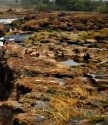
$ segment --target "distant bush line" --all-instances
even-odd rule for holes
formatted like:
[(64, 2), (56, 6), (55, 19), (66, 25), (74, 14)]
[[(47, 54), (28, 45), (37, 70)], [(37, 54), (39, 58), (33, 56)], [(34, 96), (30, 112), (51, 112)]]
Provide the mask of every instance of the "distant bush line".
[(36, 10), (52, 10), (67, 11), (97, 11), (101, 13), (108, 13), (108, 1), (104, 1), (100, 0), (99, 1), (89, 0), (27, 0), (25, 1), (23, 0), (22, 3), (26, 8), (30, 8), (32, 7)]
[[(97, 11), (101, 13), (108, 13), (108, 1), (100, 0), (20, 0), (20, 3), (19, 0), (12, 0), (15, 2), (13, 2), (14, 4), (20, 6), (18, 5), (25, 7), (23, 8), (28, 8), (26, 9), (31, 8), (37, 10), (51, 10), (66, 11), (90, 11), (92, 12)], [(8, 2), (6, 3), (7, 0), (1, 0), (0, 1), (2, 4), (5, 1), (5, 4), (9, 3)]]

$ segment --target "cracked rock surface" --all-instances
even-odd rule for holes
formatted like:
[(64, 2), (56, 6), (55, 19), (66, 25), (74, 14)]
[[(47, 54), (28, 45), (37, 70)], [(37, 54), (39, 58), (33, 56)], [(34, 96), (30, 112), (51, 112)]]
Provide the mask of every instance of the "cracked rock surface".
[[(1, 61), (0, 62), (0, 125), (99, 125), (108, 125), (108, 115), (108, 15), (103, 15), (83, 13), (65, 13), (63, 16), (60, 12), (50, 13), (38, 13), (30, 12), (34, 15), (32, 17), (25, 14), (25, 18), (14, 21), (11, 25), (18, 28), (19, 25), (19, 30), (22, 30), (23, 34), (33, 30), (33, 34), (28, 38), (21, 44), (17, 42), (9, 42), (4, 45), (5, 52)], [(7, 33), (13, 35), (16, 31)]]

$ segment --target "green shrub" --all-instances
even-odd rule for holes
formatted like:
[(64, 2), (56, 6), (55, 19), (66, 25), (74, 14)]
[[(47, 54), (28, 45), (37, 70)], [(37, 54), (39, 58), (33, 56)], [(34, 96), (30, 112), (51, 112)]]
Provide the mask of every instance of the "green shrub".
[(98, 11), (98, 12), (103, 13), (108, 13), (108, 8), (107, 4), (103, 4), (99, 6)]
[(42, 11), (40, 10), (45, 10), (49, 9), (48, 4), (46, 3), (39, 2), (41, 3), (38, 3), (35, 9), (39, 10)]

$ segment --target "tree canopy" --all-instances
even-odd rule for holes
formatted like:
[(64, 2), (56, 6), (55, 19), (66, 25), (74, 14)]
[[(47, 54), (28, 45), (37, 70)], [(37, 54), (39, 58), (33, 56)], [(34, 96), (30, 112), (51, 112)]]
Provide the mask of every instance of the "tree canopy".
[[(19, 1), (21, 2), (17, 2), (20, 0), (15, 0), (11, 0), (11, 4), (12, 2), (13, 1), (14, 5), (15, 3), (16, 5), (20, 3), (20, 7), (21, 6), (27, 8), (34, 8), (38, 10), (47, 10), (45, 9), (53, 10), (74, 11), (98, 11), (103, 13), (107, 13), (108, 11), (108, 1), (96, 0), (21, 0)], [(10, 2), (7, 0), (0, 0), (0, 3), (3, 4), (3, 3), (7, 5)]]

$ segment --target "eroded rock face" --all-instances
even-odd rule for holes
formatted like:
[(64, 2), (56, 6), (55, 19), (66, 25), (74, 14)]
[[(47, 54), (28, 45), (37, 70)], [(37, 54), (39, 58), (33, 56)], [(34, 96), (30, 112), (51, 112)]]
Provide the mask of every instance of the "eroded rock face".
[[(107, 20), (107, 15), (103, 15), (103, 16), (99, 18), (98, 15), (91, 16), (83, 15), (80, 17), (70, 13), (65, 15), (57, 14), (53, 15), (52, 13), (46, 15), (41, 13), (33, 16), (34, 17), (27, 17), (21, 20), (21, 22), (14, 22), (14, 26), (17, 26), (21, 23), (21, 28), (27, 30), (28, 25), (31, 28), (28, 30), (37, 30), (37, 32), (26, 41), (22, 46), (17, 43), (13, 42), (5, 44), (5, 53), (1, 62), (0, 63), (0, 118), (1, 116), (0, 123), (3, 125), (74, 125), (81, 125), (86, 124), (94, 125), (107, 123), (105, 119), (107, 119), (108, 103), (108, 84), (108, 50), (107, 45), (108, 41), (107, 36), (107, 25), (106, 27)], [(99, 29), (98, 33), (91, 31), (77, 31), (71, 32), (68, 30), (72, 30), (74, 24), (74, 28), (78, 30)], [(58, 29), (62, 31), (46, 31), (46, 28)], [(101, 40), (94, 36), (99, 36), (100, 32), (102, 35)], [(99, 23), (100, 21), (100, 27), (94, 28)], [(41, 19), (46, 16), (47, 19), (43, 20)], [(83, 37), (89, 34), (89, 38)], [(106, 19), (106, 20), (98, 20), (101, 18)], [(86, 25), (82, 22), (86, 22), (87, 27), (84, 26)], [(42, 29), (38, 33), (38, 28)], [(88, 29), (91, 21), (92, 24)], [(36, 18), (39, 17), (39, 20)], [(33, 21), (33, 24), (30, 23)], [(96, 23), (95, 18), (97, 21)]]
[[(93, 62), (92, 60), (88, 63), (79, 63), (79, 65), (70, 67), (64, 63), (65, 57), (59, 61), (55, 56), (54, 51), (51, 50), (53, 56), (47, 56), (46, 52), (48, 48), (49, 44), (46, 44), (42, 50), (39, 45), (36, 48), (32, 47), (26, 48), (19, 45), (15, 43), (12, 43), (7, 46), (4, 58), (6, 59), (6, 64), (7, 68), (3, 65), (2, 66), (3, 69), (6, 69), (5, 73), (7, 73), (8, 69), (12, 71), (12, 74), (14, 82), (12, 82), (12, 78), (7, 80), (12, 83), (11, 90), (10, 94), (7, 99), (3, 100), (10, 100), (1, 104), (2, 111), (7, 110), (4, 112), (4, 116), (7, 112), (11, 112), (11, 115), (2, 121), (3, 124), (15, 125), (16, 124), (20, 125), (26, 124), (24, 125), (46, 124), (50, 123), (52, 125), (58, 124), (54, 117), (50, 112), (55, 112), (56, 117), (59, 118), (58, 113), (61, 113), (65, 118), (65, 112), (71, 113), (75, 112), (77, 116), (77, 111), (80, 107), (80, 111), (81, 113), (84, 109), (87, 114), (88, 111), (91, 112), (94, 110), (94, 116), (98, 113), (99, 115), (104, 114), (107, 110), (107, 104), (103, 103), (102, 97), (107, 98), (106, 94), (107, 92), (107, 86), (104, 85), (105, 89), (103, 89), (102, 80), (98, 75), (96, 77), (100, 78), (101, 80), (98, 84), (93, 79), (89, 74), (92, 72), (97, 73), (101, 68), (101, 73), (104, 66), (107, 68), (107, 62), (100, 63), (100, 61)], [(67, 124), (69, 123), (69, 119), (71, 119), (72, 115), (65, 122), (64, 119), (60, 118), (60, 121)], [(40, 56), (32, 55), (31, 57), (31, 53), (37, 53), (37, 49)], [(99, 108), (100, 106), (104, 109), (104, 113), (101, 112)], [(66, 46), (66, 50), (70, 51), (71, 48)], [(104, 94), (99, 94), (100, 89), (102, 93), (105, 90)], [(80, 48), (80, 53), (83, 53), (83, 47), (82, 50)], [(74, 57), (74, 51), (70, 57)], [(63, 107), (59, 111), (58, 106)], [(74, 107), (74, 111), (70, 112)], [(7, 124), (8, 118), (10, 120)], [(90, 121), (91, 125), (94, 123)], [(81, 123), (77, 123), (82, 125), (82, 120)], [(20, 52), (17, 50), (23, 50)], [(92, 54), (92, 51), (88, 50)], [(93, 97), (97, 95), (97, 98)], [(56, 44), (55, 48), (58, 46)], [(5, 89), (6, 91), (6, 83)], [(5, 109), (4, 104), (6, 107)], [(100, 100), (97, 99), (100, 98)], [(60, 58), (62, 57), (57, 57)], [(3, 81), (2, 84), (3, 86)]]
[(2, 37), (5, 33), (9, 31), (9, 30), (8, 26), (3, 25), (5, 24), (0, 24), (0, 37)]
[(12, 76), (12, 72), (9, 68), (6, 63), (1, 63), (0, 66), (0, 87), (1, 85), (0, 90), (1, 88), (0, 93), (0, 100), (7, 100), (10, 95), (11, 92), (13, 87), (13, 83), (11, 83), (12, 79), (13, 79)]
[(13, 124), (13, 120), (12, 120), (14, 116), (15, 115), (21, 113), (23, 113), (22, 104), (19, 103), (15, 101), (5, 101), (5, 102), (0, 104), (0, 119), (1, 117), (0, 123), (4, 125), (6, 124), (11, 125)]
[[(67, 14), (63, 15), (65, 16), (60, 16), (59, 14), (55, 13), (37, 13), (37, 16), (36, 14), (32, 20), (31, 16), (26, 18), (25, 17), (25, 21), (21, 21), (21, 28), (24, 30), (33, 30), (35, 31), (43, 29), (47, 29), (50, 28), (48, 29), (59, 30), (57, 29), (64, 31), (68, 31), (77, 30), (81, 31), (92, 30), (99, 30), (105, 27), (107, 27), (108, 19), (107, 15), (101, 16), (100, 18), (100, 15), (98, 14), (92, 14), (90, 15), (81, 13), (76, 16), (77, 15), (73, 13)], [(102, 20), (100, 19), (101, 17), (104, 21), (100, 21)]]

